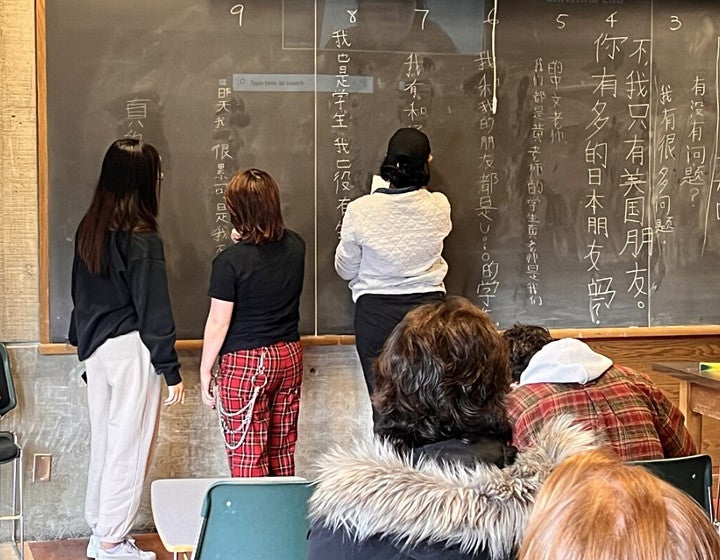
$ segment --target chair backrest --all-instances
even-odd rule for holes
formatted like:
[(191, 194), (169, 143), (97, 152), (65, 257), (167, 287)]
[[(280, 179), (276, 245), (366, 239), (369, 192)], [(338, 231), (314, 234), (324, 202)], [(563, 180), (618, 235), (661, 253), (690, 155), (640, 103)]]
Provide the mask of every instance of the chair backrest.
[(0, 418), (15, 407), (17, 402), (11, 372), (8, 352), (4, 343), (0, 342)]
[(193, 555), (194, 560), (236, 559), (241, 560), (305, 560), (309, 525), (307, 518), (308, 500), (313, 490), (308, 481), (283, 482), (261, 482), (253, 483), (228, 481), (216, 483), (207, 490), (202, 510), (203, 522), (198, 542)]
[(630, 463), (645, 467), (660, 478), (685, 492), (697, 501), (707, 513), (711, 520), (713, 516), (712, 507), (712, 464), (710, 455), (703, 454), (685, 457), (658, 459), (654, 460), (634, 461)]

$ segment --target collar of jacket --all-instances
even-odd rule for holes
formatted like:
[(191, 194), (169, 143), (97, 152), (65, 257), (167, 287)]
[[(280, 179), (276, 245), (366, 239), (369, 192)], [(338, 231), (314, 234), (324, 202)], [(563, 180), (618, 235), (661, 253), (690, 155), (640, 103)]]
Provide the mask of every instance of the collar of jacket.
[(409, 186), (404, 188), (382, 187), (378, 188), (372, 193), (393, 194), (401, 194), (410, 192), (417, 191), (423, 188), (422, 186)]
[(463, 553), (476, 553), (483, 549), (493, 559), (506, 557), (519, 546), (535, 495), (541, 484), (554, 467), (571, 455), (595, 448), (599, 443), (594, 433), (582, 429), (568, 416), (561, 416), (545, 425), (532, 447), (518, 454), (513, 464), (503, 469), (483, 463), (470, 467), (444, 460), (424, 459), (413, 465), (411, 456), (400, 454), (384, 441), (358, 442), (350, 449), (335, 449), (324, 456), (310, 505), (311, 520), (335, 531), (344, 530), (353, 538), (359, 541), (374, 537), (391, 539), (398, 547), (411, 548), (420, 542), (443, 543), (449, 547), (458, 546)]
[(458, 439), (450, 439), (419, 447), (411, 450), (411, 456), (414, 465), (423, 460), (440, 460), (458, 463), (468, 466), (473, 467), (479, 462), (496, 465), (501, 468), (508, 466), (515, 460), (517, 449), (498, 438), (485, 436), (472, 441)]

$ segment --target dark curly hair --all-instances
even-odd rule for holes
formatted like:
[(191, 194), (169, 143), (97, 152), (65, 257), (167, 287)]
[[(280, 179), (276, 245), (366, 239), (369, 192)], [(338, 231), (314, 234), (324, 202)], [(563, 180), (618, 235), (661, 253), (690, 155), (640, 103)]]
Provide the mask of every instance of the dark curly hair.
[(503, 337), (508, 345), (510, 365), (512, 378), (515, 383), (519, 382), (522, 373), (527, 367), (530, 360), (540, 349), (553, 340), (552, 336), (546, 327), (537, 325), (524, 325), (516, 324), (503, 332)]
[(410, 311), (390, 335), (376, 363), (373, 401), (379, 414), (375, 429), (376, 434), (388, 438), (398, 447), (412, 448), (453, 438), (473, 441), (482, 436), (496, 436), (507, 442), (512, 439), (512, 432), (503, 403), (504, 396), (509, 390), (510, 379), (507, 347), (488, 314), (463, 297), (449, 296), (444, 301), (422, 305)]

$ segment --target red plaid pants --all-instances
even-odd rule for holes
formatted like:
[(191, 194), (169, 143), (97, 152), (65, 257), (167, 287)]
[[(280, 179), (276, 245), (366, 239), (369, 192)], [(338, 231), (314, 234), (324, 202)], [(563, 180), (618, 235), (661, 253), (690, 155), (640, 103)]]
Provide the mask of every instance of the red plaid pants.
[(217, 383), (220, 415), (224, 433), (231, 476), (236, 477), (271, 476), (289, 476), (295, 473), (294, 454), (297, 436), (297, 425), (303, 368), (303, 350), (299, 341), (225, 354), (221, 357)]

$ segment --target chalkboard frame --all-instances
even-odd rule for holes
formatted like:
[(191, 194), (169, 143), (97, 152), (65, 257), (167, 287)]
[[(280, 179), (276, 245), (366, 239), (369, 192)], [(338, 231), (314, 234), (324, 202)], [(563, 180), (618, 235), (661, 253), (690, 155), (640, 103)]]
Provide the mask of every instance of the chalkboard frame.
[[(51, 342), (50, 329), (50, 276), (49, 239), (48, 164), (47, 79), (46, 73), (47, 63), (46, 41), (45, 0), (36, 0), (36, 51), (37, 107), (37, 149), (39, 248), (39, 301), (40, 341), (39, 350), (41, 354), (67, 354), (76, 352), (75, 348), (68, 344)], [(720, 334), (720, 325), (676, 325), (671, 326), (550, 329), (555, 337), (573, 337), (585, 339), (608, 339), (701, 336)], [(303, 336), (301, 341), (306, 345), (347, 345), (354, 344), (354, 336), (345, 334), (327, 335)], [(184, 351), (196, 351), (202, 349), (202, 340), (178, 340), (176, 347)]]

